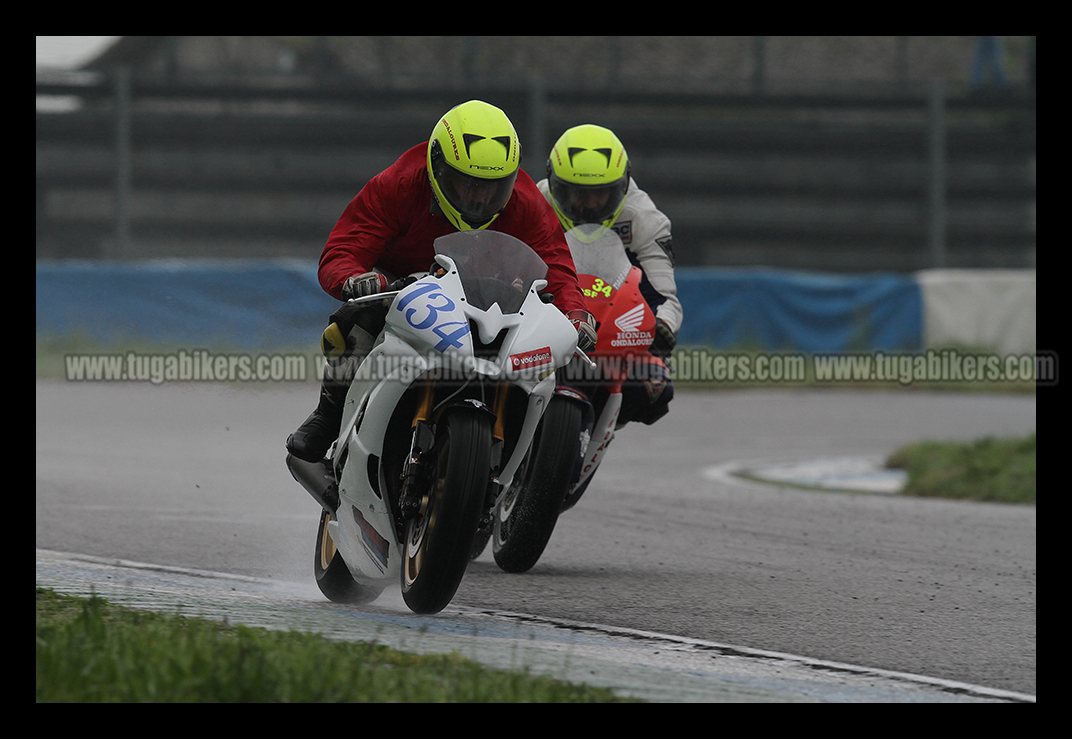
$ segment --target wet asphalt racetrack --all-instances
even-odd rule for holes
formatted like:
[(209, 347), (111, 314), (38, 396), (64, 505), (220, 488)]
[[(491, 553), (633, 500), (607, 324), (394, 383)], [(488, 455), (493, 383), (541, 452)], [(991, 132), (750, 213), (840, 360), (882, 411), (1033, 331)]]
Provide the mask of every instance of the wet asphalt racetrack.
[[(1035, 695), (1036, 507), (807, 490), (735, 480), (710, 473), (729, 464), (839, 457), (881, 457), (907, 441), (1024, 434), (1035, 429), (1035, 397), (1023, 395), (777, 389), (678, 393), (669, 416), (653, 427), (626, 427), (613, 442), (606, 463), (578, 506), (563, 516), (545, 555), (525, 576), (502, 573), (487, 552), (471, 566), (453, 604), (680, 636), (940, 678)], [(299, 383), (266, 386), (101, 384), (37, 381), (36, 548), (309, 584), (318, 508), (285, 470), (283, 440), (313, 407), (317, 387)]]

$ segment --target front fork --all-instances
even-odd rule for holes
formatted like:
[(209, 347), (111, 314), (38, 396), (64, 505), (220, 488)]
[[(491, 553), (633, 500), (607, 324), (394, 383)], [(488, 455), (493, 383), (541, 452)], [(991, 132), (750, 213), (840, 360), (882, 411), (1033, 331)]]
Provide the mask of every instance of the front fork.
[[(412, 425), (413, 432), (410, 450), (403, 469), (399, 507), (403, 520), (426, 513), (435, 480), (434, 468), (435, 456), (436, 426), (431, 418), (435, 391), (435, 381), (427, 377), (421, 384)], [(504, 435), (506, 403), (510, 388), (509, 383), (501, 382), (497, 384), (494, 410), (495, 420), (493, 431), (491, 472), (486, 497), (485, 509), (481, 519), (481, 527), (490, 522), (490, 512), (501, 490), (498, 478)]]
[(497, 387), (494, 405), (495, 422), (493, 428), (491, 468), (483, 512), (479, 524), (480, 529), (490, 526), (492, 511), (502, 490), (502, 485), (499, 480), (499, 475), (501, 471), (502, 455), (504, 444), (504, 432), (507, 400), (511, 387), (508, 382), (500, 382)]
[(399, 508), (403, 518), (407, 519), (426, 513), (431, 492), (429, 483), (434, 481), (429, 465), (435, 445), (435, 425), (429, 421), (433, 405), (435, 382), (427, 377), (420, 387), (417, 405), (412, 423), (412, 434), (411, 447), (402, 472), (402, 484), (399, 502)]

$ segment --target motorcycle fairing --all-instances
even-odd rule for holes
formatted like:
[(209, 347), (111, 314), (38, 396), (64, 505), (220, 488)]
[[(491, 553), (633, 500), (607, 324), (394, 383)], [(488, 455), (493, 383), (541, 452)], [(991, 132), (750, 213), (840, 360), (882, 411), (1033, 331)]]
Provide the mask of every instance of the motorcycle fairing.
[[(484, 309), (449, 296), (462, 294), (462, 282), (450, 257), (438, 257), (447, 270), (443, 275), (423, 277), (397, 293), (388, 311), (385, 330), (357, 370), (357, 376), (368, 381), (352, 383), (346, 399), (340, 437), (332, 461), (339, 474), (340, 515), (329, 524), (329, 534), (343, 527), (347, 532), (333, 537), (356, 581), (364, 583), (397, 580), (401, 563), (394, 547), (383, 548), (383, 541), (399, 542), (390, 497), (379, 492), (389, 490), (382, 463), (377, 466), (378, 486), (369, 481), (369, 458), (383, 459), (385, 439), (393, 412), (416, 379), (425, 373), (450, 372), (467, 376), (506, 379), (524, 389), (528, 395), (525, 417), (512, 454), (504, 463), (498, 477), (503, 489), (508, 487), (532, 439), (555, 386), (554, 366), (563, 364), (576, 347), (576, 331), (558, 309), (542, 301), (537, 292), (547, 285), (544, 280), (532, 280), (515, 312), (504, 313), (497, 302)], [(513, 369), (510, 356), (549, 350), (553, 359), (545, 366)], [(496, 355), (490, 359), (476, 355), (477, 342), (488, 344), (485, 339), (507, 332)], [(423, 355), (413, 345), (429, 347)], [(359, 551), (349, 542), (361, 542)]]

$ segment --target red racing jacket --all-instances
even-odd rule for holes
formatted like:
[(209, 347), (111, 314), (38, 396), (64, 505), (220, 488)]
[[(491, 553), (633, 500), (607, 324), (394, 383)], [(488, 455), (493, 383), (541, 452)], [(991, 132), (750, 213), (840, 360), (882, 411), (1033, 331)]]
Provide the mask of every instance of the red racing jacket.
[[(332, 296), (341, 300), (341, 287), (348, 277), (377, 269), (388, 274), (390, 279), (428, 270), (434, 263), (434, 239), (455, 232), (456, 228), (433, 206), (432, 190), (426, 168), (426, 144), (420, 144), (407, 151), (391, 166), (370, 180), (346, 208), (330, 235), (320, 258), (318, 275), (321, 286)], [(524, 171), (520, 171), (511, 197), (503, 211), (488, 227), (515, 237), (530, 246), (548, 265), (547, 288), (555, 297), (554, 305), (564, 313), (576, 309), (587, 310), (577, 279), (575, 267), (562, 229), (552, 209), (533, 181)]]

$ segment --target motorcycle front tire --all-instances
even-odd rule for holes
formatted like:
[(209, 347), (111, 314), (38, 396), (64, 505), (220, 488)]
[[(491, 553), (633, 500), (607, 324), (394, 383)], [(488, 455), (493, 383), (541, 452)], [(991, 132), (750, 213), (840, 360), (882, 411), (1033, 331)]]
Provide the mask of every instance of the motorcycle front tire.
[(555, 529), (580, 451), (580, 434), (583, 422), (583, 409), (574, 401), (554, 395), (545, 413), (522, 469), (495, 511), (493, 525), (493, 552), (496, 563), (502, 570), (512, 573), (526, 572), (534, 566), (542, 555)]
[(317, 584), (322, 593), (332, 602), (357, 605), (370, 603), (380, 595), (384, 589), (361, 584), (354, 580), (346, 564), (331, 538), (328, 527), (331, 517), (327, 510), (322, 510), (314, 558), (314, 573)]
[(490, 472), (492, 432), (492, 417), (482, 412), (460, 408), (447, 411), (437, 424), (436, 439), (436, 471), (424, 512), (406, 523), (401, 579), (403, 599), (412, 611), (423, 614), (436, 614), (448, 605), (457, 591), (469, 562), (474, 539), (483, 510)]

